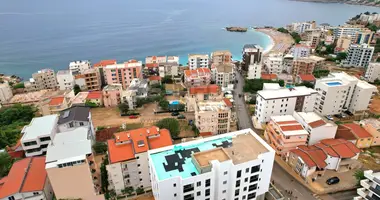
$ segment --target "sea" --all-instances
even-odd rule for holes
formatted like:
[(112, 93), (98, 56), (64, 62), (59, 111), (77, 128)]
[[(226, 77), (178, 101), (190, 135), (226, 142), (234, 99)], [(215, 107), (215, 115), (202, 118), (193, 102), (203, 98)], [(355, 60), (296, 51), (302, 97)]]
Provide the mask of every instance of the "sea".
[(31, 74), (43, 68), (50, 68), (56, 70), (67, 69), (70, 61), (81, 60), (89, 60), (94, 63), (104, 59), (116, 59), (121, 62), (131, 59), (143, 60), (148, 55), (173, 55), (180, 56), (180, 62), (186, 65), (188, 53), (210, 53), (216, 50), (230, 50), (235, 60), (241, 60), (241, 51), (244, 44), (258, 44), (265, 48), (270, 47), (271, 41), (265, 34), (251, 30), (245, 33), (226, 32), (223, 28), (227, 26), (242, 26), (246, 27), (263, 26), (281, 27), (292, 22), (311, 20), (315, 20), (319, 23), (342, 24), (349, 18), (365, 11), (380, 12), (380, 8), (342, 4), (329, 4), (291, 1), (287, 0), (107, 0), (0, 0), (0, 73), (14, 74), (26, 79), (30, 78)]

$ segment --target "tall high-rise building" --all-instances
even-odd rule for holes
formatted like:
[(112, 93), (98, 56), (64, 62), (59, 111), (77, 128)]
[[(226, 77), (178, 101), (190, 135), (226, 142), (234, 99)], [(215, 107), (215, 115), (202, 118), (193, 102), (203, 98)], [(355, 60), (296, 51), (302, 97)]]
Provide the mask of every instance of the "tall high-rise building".
[(226, 51), (216, 51), (211, 54), (212, 65), (213, 64), (228, 64), (232, 62), (232, 55), (230, 51), (224, 50)]
[(188, 57), (188, 65), (190, 70), (196, 70), (198, 68), (207, 68), (209, 64), (209, 55), (205, 54), (190, 54)]
[(141, 79), (142, 77), (142, 61), (130, 60), (129, 61), (121, 64), (109, 65), (104, 68), (103, 69), (105, 76), (106, 82), (108, 85), (115, 84), (121, 84), (123, 88), (124, 89), (129, 88), (128, 87), (131, 83), (133, 79)]
[(380, 63), (376, 62), (378, 63), (372, 62), (374, 63), (369, 63), (369, 64), (366, 71), (365, 76), (366, 80), (370, 82), (374, 82), (376, 79), (380, 79)]
[(56, 89), (57, 85), (57, 82), (54, 70), (50, 69), (42, 69), (37, 72), (33, 74), (32, 73), (32, 78), (25, 82), (25, 89), (27, 92), (38, 91), (44, 89)]
[(356, 67), (367, 67), (372, 58), (374, 51), (374, 47), (371, 47), (367, 44), (363, 44), (359, 45), (355, 44), (351, 44), (348, 50), (346, 59), (342, 62), (344, 66), (349, 67), (351, 66)]

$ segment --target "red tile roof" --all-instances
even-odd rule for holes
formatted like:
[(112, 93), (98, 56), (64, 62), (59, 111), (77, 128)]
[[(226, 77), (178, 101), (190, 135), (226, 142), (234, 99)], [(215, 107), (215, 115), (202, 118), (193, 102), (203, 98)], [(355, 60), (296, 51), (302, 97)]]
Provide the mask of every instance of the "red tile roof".
[(356, 137), (357, 138), (366, 138), (373, 137), (372, 135), (359, 125), (354, 123), (351, 123), (347, 124), (340, 125), (343, 126), (351, 130), (351, 131)]
[(104, 67), (104, 66), (116, 64), (118, 62), (115, 60), (102, 60), (99, 62), (94, 64), (93, 67)]
[(298, 146), (297, 149), (294, 149), (290, 151), (301, 157), (304, 162), (310, 167), (316, 166), (319, 168), (324, 168), (328, 165), (327, 164), (325, 161), (327, 158), (326, 154), (321, 150), (317, 148), (314, 146), (310, 146), (300, 145), (302, 146)]
[(170, 133), (167, 129), (160, 129), (155, 126), (148, 128), (143, 128), (131, 130), (123, 132), (115, 133), (115, 139), (108, 140), (108, 149), (110, 162), (113, 163), (133, 159), (135, 158), (135, 154), (145, 152), (151, 149), (160, 148), (166, 146), (172, 145), (172, 141)]
[(51, 98), (51, 99), (49, 103), (50, 106), (54, 106), (61, 105), (63, 103), (64, 99), (64, 97), (55, 97)]
[(202, 132), (201, 131), (200, 136), (209, 136), (213, 135), (212, 132)]
[(284, 121), (276, 122), (278, 124), (291, 124), (298, 123), (298, 121), (292, 120), (288, 121)]
[(103, 95), (102, 92), (103, 91), (92, 91), (88, 93), (87, 98), (88, 99), (101, 99)]
[(158, 67), (158, 63), (146, 63), (145, 66), (149, 68), (154, 68)]
[(85, 78), (85, 75), (81, 74), (77, 75), (76, 74), (75, 79)]
[(42, 191), (44, 187), (46, 178), (47, 176), (45, 168), (45, 157), (35, 157), (31, 158), (26, 158), (22, 160), (15, 162), (12, 166), (8, 175), (6, 179), (2, 179), (3, 184), (0, 183), (2, 185), (0, 188), (0, 198), (4, 198), (13, 194), (21, 192)]
[(300, 125), (283, 125), (285, 126), (280, 126), (281, 130), (284, 131), (293, 131), (300, 130), (304, 130), (302, 126)]
[(332, 151), (329, 149), (326, 150), (329, 151), (325, 153), (328, 153), (330, 156), (337, 157), (333, 155), (337, 155), (342, 158), (351, 158), (355, 156), (356, 156), (357, 153), (360, 153), (360, 149), (359, 149), (352, 143), (346, 140), (342, 139), (325, 139), (320, 141), (321, 144), (326, 146), (327, 147), (332, 149), (335, 153), (335, 154), (330, 152)]
[(149, 79), (151, 81), (160, 81), (161, 79), (161, 77), (159, 76), (150, 76)]
[(209, 68), (199, 68), (195, 70), (184, 70), (185, 76), (204, 76), (206, 74), (211, 74), (211, 72)]
[(232, 107), (232, 103), (231, 103), (230, 99), (226, 98), (223, 98), (224, 103), (225, 101), (226, 106), (231, 107)]
[(302, 81), (304, 81), (311, 82), (316, 80), (314, 76), (310, 74), (302, 74), (298, 75)]
[(275, 74), (266, 74), (262, 73), (261, 75), (261, 79), (268, 80), (270, 80), (277, 79), (277, 75)]
[(326, 122), (322, 120), (318, 120), (313, 122), (308, 123), (309, 126), (313, 128), (315, 128), (326, 124)]
[(189, 89), (189, 93), (192, 94), (207, 94), (214, 93), (214, 94), (219, 92), (219, 86), (215, 84), (211, 84), (213, 85), (204, 86), (192, 87)]

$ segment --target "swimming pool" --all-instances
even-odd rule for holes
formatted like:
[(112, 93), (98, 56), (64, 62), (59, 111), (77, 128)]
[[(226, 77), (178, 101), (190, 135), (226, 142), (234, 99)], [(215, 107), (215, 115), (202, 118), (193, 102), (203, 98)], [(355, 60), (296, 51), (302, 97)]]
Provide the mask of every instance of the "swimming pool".
[(326, 84), (329, 86), (339, 86), (343, 84), (340, 82), (327, 82)]

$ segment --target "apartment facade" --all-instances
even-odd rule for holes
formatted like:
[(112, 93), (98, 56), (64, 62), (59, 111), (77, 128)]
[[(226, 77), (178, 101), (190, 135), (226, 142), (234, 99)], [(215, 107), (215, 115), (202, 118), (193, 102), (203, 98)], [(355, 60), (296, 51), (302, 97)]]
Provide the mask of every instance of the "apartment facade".
[(54, 195), (51, 185), (46, 173), (45, 166), (45, 157), (41, 156), (42, 157), (25, 158), (21, 160), (16, 161), (12, 166), (7, 176), (0, 180), (0, 200), (28, 200), (32, 199), (45, 200), (52, 200)]
[(69, 63), (69, 69), (72, 75), (74, 76), (80, 74), (81, 74), (86, 70), (90, 69), (91, 67), (91, 63), (87, 60), (81, 60), (79, 61), (74, 61)]
[(111, 84), (113, 85), (108, 85), (103, 88), (103, 102), (105, 107), (115, 107), (121, 103), (121, 99), (122, 85), (120, 84)]
[[(149, 166), (152, 183), (153, 195), (156, 200), (199, 199), (211, 200), (216, 199), (264, 199), (265, 194), (269, 188), (270, 180), (274, 159), (274, 150), (268, 145), (255, 133), (250, 128), (238, 131), (184, 143), (181, 144), (180, 151), (176, 154), (178, 146), (170, 146), (148, 151)], [(165, 162), (164, 166), (161, 161)]]
[(22, 148), (25, 152), (26, 157), (40, 156), (46, 154), (48, 145), (53, 137), (57, 131), (57, 127), (58, 115), (48, 115), (46, 116), (33, 118), (29, 125), (24, 126), (21, 132), (22, 136), (21, 141)]
[(198, 101), (195, 107), (195, 123), (201, 135), (210, 135), (221, 134), (229, 132), (232, 115), (231, 112), (232, 107), (232, 103), (226, 97), (222, 100), (216, 101), (207, 100), (209, 101)]
[(221, 100), (223, 99), (223, 95), (219, 86), (214, 84), (210, 84), (212, 85), (193, 87), (189, 88), (188, 93), (186, 97), (186, 110), (191, 112), (195, 110), (196, 105), (198, 101), (217, 100)]
[(222, 51), (214, 51), (211, 55), (211, 60), (212, 64), (217, 64), (215, 65), (222, 64), (227, 64), (232, 62), (232, 55), (230, 51), (226, 50)]
[(100, 188), (100, 174), (97, 170), (95, 159), (92, 150), (93, 138), (89, 137), (89, 127), (80, 127), (69, 131), (63, 132), (55, 135), (48, 148), (46, 159), (46, 171), (57, 199), (77, 199), (79, 198), (85, 200), (104, 200), (104, 196), (99, 194)]
[(208, 68), (209, 62), (209, 55), (205, 54), (189, 54), (188, 59), (188, 65), (190, 70), (195, 70), (199, 68)]
[(179, 72), (179, 64), (175, 62), (163, 62), (165, 63), (160, 63), (158, 64), (159, 74), (160, 77), (171, 76), (178, 76)]
[(366, 44), (370, 45), (370, 43), (371, 43), (374, 36), (374, 32), (370, 31), (372, 30), (366, 29), (362, 29), (362, 30), (356, 33), (355, 38), (355, 44)]
[(380, 172), (375, 173), (371, 170), (366, 170), (368, 171), (364, 171), (364, 175), (366, 179), (360, 181), (360, 185), (363, 187), (357, 189), (357, 194), (360, 196), (354, 197), (354, 200), (360, 200), (364, 199), (375, 200), (380, 199)]
[(122, 64), (110, 65), (106, 66), (103, 70), (106, 78), (106, 81), (108, 85), (115, 84), (121, 84), (123, 88), (124, 89), (128, 88), (129, 85), (133, 79), (138, 78), (136, 79), (141, 79), (142, 77), (142, 61), (130, 60), (129, 61)]
[(43, 69), (39, 71), (33, 74), (32, 73), (32, 78), (28, 81), (25, 82), (25, 90), (28, 92), (38, 91), (44, 89), (56, 89), (57, 85), (57, 83), (56, 76), (54, 70), (50, 69)]
[(147, 56), (145, 60), (146, 65), (147, 64), (156, 63), (163, 63), (167, 62), (167, 56)]
[(259, 123), (269, 122), (271, 116), (284, 115), (292, 115), (294, 111), (299, 112), (309, 112), (313, 111), (313, 107), (316, 100), (317, 95), (317, 91), (310, 88), (306, 88), (305, 86), (297, 86), (299, 87), (290, 88), (270, 89), (262, 90), (257, 92), (256, 103), (256, 107), (254, 116)]
[(6, 103), (7, 102), (13, 97), (13, 93), (11, 88), (8, 83), (2, 83), (4, 84), (0, 84), (0, 104)]
[(318, 79), (316, 83), (315, 88), (318, 92), (318, 97), (316, 103), (314, 107), (315, 111), (324, 116), (329, 115), (339, 114), (347, 110), (354, 114), (358, 113), (362, 113), (369, 109), (368, 107), (374, 94), (377, 90), (376, 87), (363, 81), (359, 80), (355, 77), (342, 72), (338, 73), (331, 73), (328, 78)]
[(298, 75), (304, 74), (302, 75), (308, 74), (312, 74), (316, 66), (316, 61), (312, 59), (308, 58), (298, 58), (300, 59), (293, 60), (293, 64), (292, 71), (293, 76), (295, 77)]
[(348, 51), (349, 48), (352, 42), (352, 40), (350, 36), (344, 35), (346, 36), (342, 36), (338, 38), (336, 46), (334, 50), (335, 53), (344, 52)]
[(365, 119), (360, 121), (360, 125), (368, 132), (372, 135), (373, 139), (371, 146), (379, 146), (380, 144), (380, 121), (374, 118), (368, 118), (370, 119)]
[(338, 126), (334, 123), (327, 121), (322, 117), (314, 112), (295, 112), (294, 111), (293, 116), (304, 128), (308, 133), (307, 141), (306, 142), (307, 145), (313, 145), (317, 143), (321, 140), (328, 139), (334, 139), (337, 131)]
[(294, 58), (295, 59), (301, 58), (308, 57), (310, 56), (311, 48), (308, 46), (302, 44), (298, 44), (294, 46), (291, 51)]
[(337, 139), (344, 139), (349, 141), (356, 145), (356, 147), (361, 148), (370, 148), (373, 142), (373, 136), (362, 127), (358, 124), (352, 123), (346, 123), (348, 124), (343, 124), (339, 125), (336, 136)]
[(368, 66), (366, 71), (365, 76), (366, 80), (373, 83), (376, 79), (380, 79), (380, 63), (371, 62)]
[(116, 65), (117, 63), (117, 61), (115, 60), (102, 60), (99, 62), (94, 64), (93, 67), (98, 70), (99, 73), (102, 86), (102, 87), (106, 85), (107, 84), (106, 79), (105, 73), (104, 72), (104, 68), (109, 65)]
[(154, 149), (172, 145), (172, 141), (170, 133), (167, 129), (160, 129), (155, 126), (148, 128), (142, 128), (114, 134), (115, 138), (108, 140), (108, 155), (109, 163), (106, 167), (108, 174), (108, 180), (110, 184), (109, 188), (115, 190), (116, 194), (122, 194), (122, 190), (128, 187), (138, 188), (151, 189), (151, 185), (149, 171), (148, 155), (147, 150)]
[(87, 90), (93, 91), (100, 90), (101, 90), (101, 78), (98, 70), (96, 69), (86, 69), (88, 70), (84, 70), (82, 74), (83, 74), (85, 78), (85, 82)]
[(225, 88), (229, 88), (233, 89), (233, 86), (235, 82), (235, 65), (231, 63), (227, 64), (213, 64), (211, 67), (212, 79), (215, 83), (221, 87)]
[(362, 30), (362, 27), (355, 25), (343, 25), (345, 26), (334, 27), (333, 29), (333, 33), (335, 38), (338, 38), (346, 36), (350, 36), (353, 44), (355, 40), (356, 33)]
[(343, 62), (343, 66), (348, 67), (352, 66), (355, 67), (367, 67), (372, 58), (374, 51), (374, 47), (371, 47), (367, 44), (355, 45), (357, 44), (351, 44), (347, 52), (347, 57)]
[(74, 77), (70, 72), (69, 70), (61, 70), (57, 72), (57, 80), (58, 86), (60, 90), (69, 90), (73, 88), (74, 86)]
[(209, 68), (199, 68), (195, 70), (185, 70), (184, 73), (184, 83), (186, 87), (192, 87), (208, 85), (210, 84), (212, 77), (211, 72)]
[(264, 58), (264, 67), (266, 71), (270, 74), (277, 74), (275, 75), (281, 74), (284, 69), (283, 63), (284, 57), (282, 53), (272, 53), (268, 55), (270, 56)]
[[(242, 65), (242, 70), (247, 71), (249, 71), (250, 66), (251, 68), (256, 69), (256, 74), (254, 69), (253, 71), (251, 73), (254, 75), (251, 77), (259, 77), (261, 73), (261, 68), (263, 53), (263, 48), (258, 45), (254, 44), (246, 44), (245, 46), (244, 44), (242, 55), (242, 62), (241, 67)], [(258, 65), (259, 66), (254, 66), (254, 65)]]

